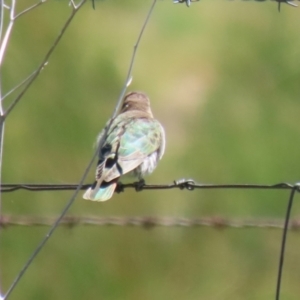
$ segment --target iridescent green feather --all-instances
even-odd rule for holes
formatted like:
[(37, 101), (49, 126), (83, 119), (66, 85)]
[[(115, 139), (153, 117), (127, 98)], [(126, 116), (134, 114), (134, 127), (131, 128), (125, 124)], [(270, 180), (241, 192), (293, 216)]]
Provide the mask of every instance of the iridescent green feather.
[[(128, 119), (124, 119), (120, 121), (116, 119), (115, 121), (119, 121), (117, 126), (114, 126), (106, 140), (106, 142), (112, 145), (112, 151), (114, 154), (119, 144), (118, 155), (118, 166), (114, 165), (111, 169), (104, 169), (103, 174), (104, 180), (109, 181), (131, 171), (141, 164), (146, 157), (157, 150), (161, 143), (161, 126), (155, 119), (143, 118), (132, 118)], [(121, 168), (122, 173), (119, 172)]]

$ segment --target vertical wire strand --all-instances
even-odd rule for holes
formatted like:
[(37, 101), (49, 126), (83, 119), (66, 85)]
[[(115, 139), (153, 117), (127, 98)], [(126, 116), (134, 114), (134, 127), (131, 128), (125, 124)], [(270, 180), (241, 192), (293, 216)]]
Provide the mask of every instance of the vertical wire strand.
[(113, 116), (114, 118), (117, 114), (119, 110), (123, 100), (127, 88), (131, 82), (132, 78), (131, 76), (134, 63), (137, 50), (144, 32), (152, 13), (157, 1), (158, 0), (154, 0), (151, 6), (147, 15), (144, 23), (137, 39), (137, 41), (134, 46), (134, 50), (133, 51), (132, 56), (129, 67), (128, 72), (124, 86), (121, 92), (116, 106), (114, 112)]
[[(13, 28), (14, 22), (14, 16), (15, 12), (16, 0), (11, 0), (10, 13), (10, 20), (8, 26), (5, 31), (4, 37), (2, 38), (3, 31), (4, 25), (4, 0), (1, 0), (0, 5), (0, 62), (0, 188), (2, 185), (2, 176), (3, 154), (4, 133), (5, 123), (5, 119), (3, 107), (2, 90), (2, 67), (4, 55), (7, 48), (8, 42)], [(2, 196), (0, 193), (0, 221), (2, 218)], [(0, 299), (3, 300), (2, 293), (2, 286), (1, 284), (2, 280), (0, 280)]]
[(283, 232), (281, 245), (279, 263), (277, 280), (276, 289), (276, 294), (275, 299), (278, 300), (280, 299), (280, 292), (282, 277), (282, 273), (284, 261), (285, 248), (286, 244), (287, 234), (290, 217), (292, 207), (295, 193), (297, 191), (298, 187), (297, 185), (291, 190), (290, 194), (287, 207)]
[[(0, 152), (1, 150), (0, 157), (0, 186), (2, 190), (1, 180), (2, 160), (2, 155), (3, 146), (2, 148), (3, 141), (2, 136), (3, 138), (3, 132), (4, 128), (2, 119), (3, 119), (2, 92), (2, 86), (1, 77), (2, 79), (1, 72), (1, 65), (0, 68), (0, 123), (1, 121), (0, 126), (1, 126), (0, 131), (1, 136), (0, 141)], [(4, 0), (0, 0), (0, 46), (2, 42), (2, 35), (4, 20)], [(2, 196), (0, 193), (0, 220), (2, 223)], [(3, 299), (2, 294), (2, 282), (1, 273), (0, 276), (0, 298), (1, 300)], [(1, 246), (2, 241), (1, 239), (0, 244)], [(1, 261), (0, 264), (2, 263)]]

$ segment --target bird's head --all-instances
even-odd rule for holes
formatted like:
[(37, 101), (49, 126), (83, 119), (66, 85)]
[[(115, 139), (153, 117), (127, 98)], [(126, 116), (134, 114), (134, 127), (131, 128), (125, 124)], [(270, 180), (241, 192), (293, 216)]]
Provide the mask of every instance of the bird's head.
[(147, 113), (152, 117), (152, 114), (150, 106), (150, 101), (146, 94), (145, 94), (141, 92), (129, 92), (124, 98), (123, 104), (121, 109), (121, 113), (129, 111), (139, 111)]

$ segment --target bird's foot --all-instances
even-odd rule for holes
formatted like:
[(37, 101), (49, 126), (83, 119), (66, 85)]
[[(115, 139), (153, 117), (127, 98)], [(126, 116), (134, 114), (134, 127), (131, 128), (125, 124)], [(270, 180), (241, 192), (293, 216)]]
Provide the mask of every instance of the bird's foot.
[(118, 193), (124, 192), (124, 184), (123, 186), (122, 182), (118, 182), (116, 187), (115, 192)]
[(142, 191), (144, 186), (145, 186), (145, 181), (144, 179), (140, 179), (139, 181), (135, 183), (135, 189), (137, 192)]

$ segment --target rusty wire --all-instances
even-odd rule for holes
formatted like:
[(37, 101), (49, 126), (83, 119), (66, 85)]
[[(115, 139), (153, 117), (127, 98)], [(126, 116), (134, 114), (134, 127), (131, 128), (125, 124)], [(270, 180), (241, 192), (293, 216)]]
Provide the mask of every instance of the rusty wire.
[[(72, 228), (76, 226), (102, 226), (107, 227), (111, 226), (124, 227), (141, 227), (147, 229), (155, 227), (209, 227), (217, 229), (260, 229), (283, 229), (284, 225), (284, 219), (252, 218), (246, 219), (235, 219), (219, 216), (197, 217), (190, 218), (186, 217), (150, 216), (108, 216), (104, 217), (94, 216), (66, 216), (61, 220), (60, 225), (61, 226)], [(51, 226), (58, 216), (48, 217), (17, 215), (2, 215), (0, 222), (0, 226), (3, 228), (14, 227)], [(290, 220), (288, 227), (291, 230), (300, 230), (300, 217)]]

